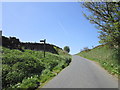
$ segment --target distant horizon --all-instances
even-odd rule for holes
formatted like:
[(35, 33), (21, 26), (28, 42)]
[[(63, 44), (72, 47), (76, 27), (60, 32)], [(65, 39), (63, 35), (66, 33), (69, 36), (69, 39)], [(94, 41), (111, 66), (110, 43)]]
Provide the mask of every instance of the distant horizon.
[(64, 46), (69, 46), (70, 48), (70, 54), (75, 54), (85, 47), (87, 47), (91, 49), (94, 45), (94, 47), (100, 45), (98, 35), (99, 37), (98, 29), (96, 29), (94, 25), (89, 22), (83, 15), (82, 12), (85, 12), (89, 14), (90, 13), (80, 6), (80, 3), (74, 2), (44, 2), (46, 3), (42, 2), (15, 2), (7, 3), (9, 2), (6, 2), (2, 3), (2, 17), (3, 15), (2, 22), (2, 31), (4, 36), (9, 37), (15, 37), (20, 39), (20, 41), (25, 42), (38, 42), (39, 44), (40, 39), (47, 39), (47, 43), (49, 43), (61, 47), (59, 48), (64, 48)]

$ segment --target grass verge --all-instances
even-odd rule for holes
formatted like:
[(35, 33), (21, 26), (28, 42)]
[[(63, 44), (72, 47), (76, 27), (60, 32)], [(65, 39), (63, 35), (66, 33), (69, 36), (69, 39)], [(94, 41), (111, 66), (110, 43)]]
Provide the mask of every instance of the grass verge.
[(116, 57), (116, 51), (107, 47), (106, 45), (102, 46), (99, 46), (90, 50), (86, 51), (83, 51), (77, 54), (78, 55), (82, 56), (83, 57), (97, 62), (100, 63), (101, 66), (109, 72), (109, 73), (118, 77), (120, 74), (119, 70), (120, 66), (118, 63), (118, 59)]

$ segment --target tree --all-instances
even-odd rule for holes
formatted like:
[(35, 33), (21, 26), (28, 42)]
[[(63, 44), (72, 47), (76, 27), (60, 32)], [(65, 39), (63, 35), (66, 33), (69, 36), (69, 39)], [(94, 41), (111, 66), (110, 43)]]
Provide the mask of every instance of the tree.
[(70, 50), (69, 46), (65, 46), (64, 48), (64, 52), (65, 51), (69, 53), (70, 51)]
[(116, 48), (120, 47), (120, 2), (85, 2), (81, 4), (83, 5), (82, 6), (89, 10), (90, 12), (90, 14), (87, 13), (86, 15), (84, 12), (84, 15), (91, 23), (96, 24), (97, 28), (101, 31), (99, 31), (100, 35), (99, 37), (100, 39), (100, 43), (105, 44), (107, 44), (112, 47)]

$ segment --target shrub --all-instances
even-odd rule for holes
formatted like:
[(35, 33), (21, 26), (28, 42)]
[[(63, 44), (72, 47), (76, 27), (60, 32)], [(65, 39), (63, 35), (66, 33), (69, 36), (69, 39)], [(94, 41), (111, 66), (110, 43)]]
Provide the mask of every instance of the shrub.
[(70, 51), (70, 50), (69, 46), (65, 46), (64, 49), (65, 51), (69, 53)]
[(37, 51), (28, 50), (24, 50), (24, 52), (22, 52), (18, 50), (13, 49), (11, 50), (3, 47), (2, 54), (3, 52), (2, 61), (3, 65), (2, 70), (2, 81), (3, 81), (2, 85), (3, 89), (16, 88), (32, 88), (36, 87), (36, 82), (40, 82), (44, 83), (45, 82), (50, 78), (56, 75), (57, 74), (53, 73), (54, 70), (59, 71), (59, 72), (68, 65), (70, 56), (58, 55), (46, 52), (46, 57), (44, 58), (42, 58), (43, 54), (43, 52)]
[(28, 77), (27, 79), (23, 79), (22, 83), (20, 84), (18, 84), (20, 85), (16, 87), (18, 88), (24, 88), (35, 89), (33, 88), (37, 87), (37, 82), (39, 82), (38, 78), (36, 77)]

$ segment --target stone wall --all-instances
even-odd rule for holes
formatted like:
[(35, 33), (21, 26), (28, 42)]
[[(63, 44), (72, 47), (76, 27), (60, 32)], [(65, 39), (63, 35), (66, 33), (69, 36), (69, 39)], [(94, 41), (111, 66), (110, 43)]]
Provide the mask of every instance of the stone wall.
[[(43, 51), (44, 49), (44, 44), (42, 43), (33, 43), (27, 42), (23, 43), (25, 42), (20, 42), (20, 40), (15, 37), (8, 37), (10, 38), (3, 36), (2, 37), (2, 46), (7, 47), (5, 48), (16, 49), (22, 50), (27, 49), (38, 51)], [(50, 52), (55, 54), (59, 54), (58, 53), (55, 49), (54, 47), (56, 47), (60, 49), (63, 49), (61, 48), (60, 48), (57, 46), (50, 44), (45, 44), (45, 50), (46, 52)]]

